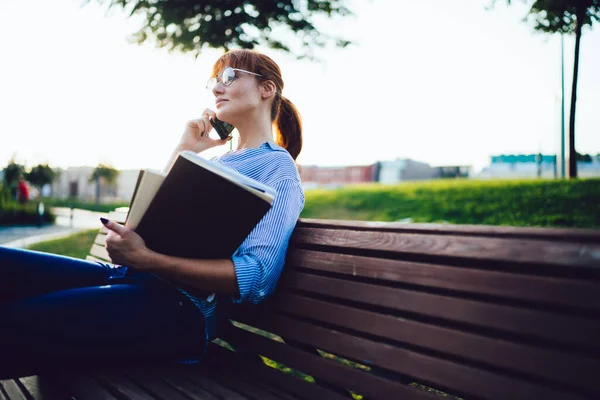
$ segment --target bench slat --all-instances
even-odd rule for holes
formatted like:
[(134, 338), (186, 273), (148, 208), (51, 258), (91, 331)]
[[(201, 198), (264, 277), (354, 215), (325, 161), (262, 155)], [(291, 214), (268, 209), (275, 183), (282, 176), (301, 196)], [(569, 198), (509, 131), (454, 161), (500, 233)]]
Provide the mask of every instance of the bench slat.
[(236, 376), (235, 381), (232, 381), (230, 374), (225, 374), (221, 371), (217, 372), (209, 369), (206, 369), (204, 373), (206, 377), (211, 379), (220, 384), (240, 393), (249, 398), (252, 398), (268, 400), (281, 400), (282, 397), (249, 381), (242, 376)]
[(235, 400), (246, 400), (248, 398), (208, 378), (204, 375), (206, 371), (195, 368), (190, 368), (179, 366), (173, 366), (171, 370), (184, 377), (220, 399)]
[[(547, 387), (502, 375), (413, 352), (405, 352), (396, 362), (405, 363), (404, 370), (412, 376), (420, 378), (420, 382), (431, 382), (451, 394), (462, 395), (495, 400), (540, 398), (561, 400), (586, 398), (564, 391), (554, 390)], [(386, 380), (388, 386), (382, 383), (383, 379), (333, 361), (318, 357), (238, 328), (234, 336), (230, 330), (228, 341), (232, 343), (240, 343), (246, 348), (260, 348), (260, 352), (269, 358), (316, 377), (323, 376), (326, 381), (349, 387), (356, 392), (370, 398), (388, 399), (393, 398), (406, 398), (412, 394), (413, 398), (418, 398), (424, 393), (411, 389), (412, 393), (403, 393), (399, 391), (400, 384)], [(369, 391), (364, 393), (351, 387), (360, 383), (358, 376), (371, 379), (370, 385), (363, 388)], [(400, 354), (393, 354), (389, 356), (398, 358)], [(354, 370), (354, 375), (348, 372)], [(339, 373), (344, 370), (347, 374)]]
[(400, 398), (410, 400), (431, 399), (429, 395), (407, 385), (385, 379), (324, 358), (314, 354), (310, 354), (292, 347), (237, 328), (233, 328), (224, 332), (224, 339), (230, 342), (241, 344), (245, 348), (254, 348), (259, 347), (262, 355), (296, 369), (314, 377), (317, 381), (321, 378), (328, 382), (353, 391), (371, 399), (385, 399)]
[(71, 397), (57, 384), (57, 382), (52, 380), (47, 377), (33, 376), (18, 378), (20, 383), (27, 393), (30, 398), (34, 400), (45, 400), (67, 398)]
[(105, 372), (95, 371), (91, 375), (100, 382), (106, 388), (111, 392), (118, 397), (125, 397), (130, 399), (143, 400), (157, 400), (144, 391), (133, 382), (121, 374), (117, 371)]
[(402, 233), (443, 234), (486, 237), (498, 237), (552, 240), (563, 242), (564, 241), (595, 243), (600, 243), (600, 229), (573, 228), (537, 227), (526, 227), (456, 224), (419, 223), (386, 222), (302, 218), (297, 223), (296, 228), (315, 228), (324, 229), (383, 231)]
[(333, 392), (321, 386), (279, 371), (262, 363), (250, 362), (245, 357), (241, 357), (231, 351), (214, 344), (210, 344), (207, 360), (204, 361), (201, 368), (205, 369), (212, 368), (213, 365), (218, 365), (225, 371), (238, 371), (242, 370), (241, 374), (248, 374), (262, 381), (294, 394), (299, 398), (307, 400), (321, 399), (336, 400), (349, 400), (348, 396), (343, 396), (336, 392)]
[(339, 274), (350, 277), (373, 279), (407, 285), (415, 285), (448, 291), (448, 290), (485, 295), (514, 300), (538, 302), (557, 305), (600, 310), (600, 282), (588, 280), (558, 278), (520, 274), (493, 270), (459, 267), (447, 265), (406, 261), (299, 249), (290, 249), (285, 269), (298, 269)]
[[(412, 368), (407, 360), (422, 357), (414, 350), (406, 349), (400, 345), (362, 337), (325, 327), (283, 315), (269, 315), (267, 319), (261, 311), (237, 310), (234, 316), (235, 320), (280, 336), (286, 341), (290, 340), (298, 342), (308, 346), (313, 346), (322, 350), (364, 365), (368, 367), (374, 365), (404, 375), (412, 375), (417, 382), (425, 378)], [(531, 375), (544, 376), (544, 371), (536, 371), (539, 366), (526, 359), (527, 365), (519, 369), (526, 370)], [(460, 365), (456, 365), (457, 373), (470, 374), (471, 367), (464, 368)], [(439, 371), (440, 367), (436, 361), (430, 361), (428, 364)], [(561, 377), (556, 381), (562, 381), (566, 384), (573, 386), (573, 382)], [(561, 371), (568, 368), (560, 365), (553, 367)], [(255, 347), (250, 349), (260, 353), (262, 348)], [(574, 371), (569, 375), (577, 377), (578, 371)], [(597, 390), (593, 384), (591, 390)], [(595, 374), (592, 369), (589, 374)], [(444, 383), (438, 380), (438, 384)]]
[(161, 379), (181, 392), (194, 399), (211, 400), (221, 400), (219, 398), (189, 380), (186, 379), (180, 375), (171, 373), (163, 373), (155, 379)]
[(118, 400), (96, 381), (81, 372), (66, 371), (64, 372), (58, 372), (51, 375), (51, 379), (57, 380), (63, 387), (67, 388), (72, 396), (77, 399), (102, 400)]
[(107, 234), (105, 234), (99, 233), (96, 237), (94, 241), (94, 243), (104, 247), (105, 245), (106, 247), (106, 240)]
[(127, 216), (127, 212), (117, 211), (112, 211), (108, 214), (107, 218), (119, 223), (124, 224)]
[(366, 251), (393, 253), (398, 257), (402, 255), (431, 260), (435, 258), (442, 258), (459, 262), (467, 260), (505, 263), (505, 267), (512, 269), (524, 267), (518, 264), (542, 265), (562, 269), (569, 268), (568, 273), (575, 273), (575, 267), (590, 269), (596, 274), (600, 274), (600, 245), (573, 243), (557, 243), (523, 239), (485, 238), (427, 234), (402, 234), (390, 232), (344, 231), (329, 229), (319, 229), (304, 228), (295, 230), (291, 240), (293, 246), (317, 245), (356, 251), (360, 255)]
[(488, 365), (550, 379), (554, 379), (566, 385), (578, 385), (581, 389), (599, 391), (597, 384), (597, 373), (600, 369), (600, 359), (568, 354), (507, 341), (426, 323), (344, 306), (291, 294), (279, 295), (272, 303), (274, 309), (301, 317), (319, 321), (328, 325), (351, 330), (383, 339), (440, 352), (443, 356), (456, 359), (461, 358)]
[(132, 381), (154, 397), (167, 400), (189, 400), (189, 398), (184, 394), (176, 389), (171, 387), (154, 375), (145, 370), (143, 370), (130, 368), (122, 373)]
[(432, 318), (476, 326), (486, 330), (496, 329), (511, 334), (526, 336), (531, 340), (542, 338), (595, 348), (600, 352), (600, 321), (588, 318), (574, 316), (567, 314), (562, 315), (555, 311), (542, 311), (490, 303), (473, 299), (460, 298), (423, 292), (418, 290), (410, 290), (333, 278), (292, 271), (287, 271), (283, 276), (280, 283), (287, 291), (296, 289), (301, 291), (375, 306), (406, 313), (415, 314), (424, 319)]
[(0, 391), (2, 390), (6, 393), (8, 400), (29, 400), (23, 392), (18, 383), (14, 380), (0, 380)]
[(92, 256), (102, 260), (105, 261), (111, 262), (111, 260), (105, 248), (105, 247), (95, 244), (93, 244), (90, 254)]

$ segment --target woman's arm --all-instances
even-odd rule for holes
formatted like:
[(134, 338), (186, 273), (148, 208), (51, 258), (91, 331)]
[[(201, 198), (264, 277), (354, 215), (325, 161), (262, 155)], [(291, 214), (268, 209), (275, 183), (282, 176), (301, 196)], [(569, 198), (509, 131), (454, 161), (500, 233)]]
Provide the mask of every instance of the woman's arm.
[(164, 171), (166, 173), (170, 170), (176, 159), (178, 154), (182, 151), (188, 150), (199, 153), (213, 147), (225, 144), (233, 138), (230, 136), (224, 140), (218, 139), (210, 139), (209, 134), (212, 128), (209, 118), (216, 118), (216, 113), (209, 109), (205, 109), (201, 118), (188, 121), (187, 123), (180, 141), (169, 159)]
[(102, 219), (103, 224), (110, 230), (106, 242), (106, 248), (113, 263), (121, 265), (126, 265), (137, 270), (152, 273), (181, 286), (191, 287), (210, 292), (216, 292), (230, 295), (234, 297), (239, 296), (239, 290), (233, 263), (231, 259), (188, 259), (160, 254), (147, 248), (142, 238), (132, 230), (110, 220)]
[(177, 285), (195, 288), (209, 292), (214, 292), (229, 295), (235, 297), (239, 296), (239, 290), (233, 263), (231, 259), (201, 260), (203, 259), (188, 259), (169, 256), (153, 252), (150, 252), (145, 259), (140, 261), (140, 265), (143, 265), (143, 270), (157, 275)]

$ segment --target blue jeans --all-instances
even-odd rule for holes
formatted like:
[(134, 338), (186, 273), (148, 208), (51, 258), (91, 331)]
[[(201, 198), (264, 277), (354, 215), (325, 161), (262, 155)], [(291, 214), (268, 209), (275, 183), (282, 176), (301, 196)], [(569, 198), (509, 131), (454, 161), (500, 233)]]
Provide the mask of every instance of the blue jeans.
[(126, 267), (114, 267), (98, 263), (44, 253), (0, 247), (0, 379), (38, 374), (58, 368), (104, 367), (167, 362), (182, 362), (201, 359), (207, 346), (203, 315), (193, 303), (173, 286), (152, 274), (137, 272)]

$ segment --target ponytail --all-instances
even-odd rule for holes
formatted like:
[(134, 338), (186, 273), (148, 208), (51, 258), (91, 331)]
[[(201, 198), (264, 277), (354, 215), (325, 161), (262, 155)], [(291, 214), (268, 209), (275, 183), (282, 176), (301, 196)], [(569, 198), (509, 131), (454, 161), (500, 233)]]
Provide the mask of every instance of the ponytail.
[(280, 99), (279, 105), (275, 104), (273, 105), (278, 108), (275, 119), (276, 135), (276, 140), (277, 144), (285, 148), (295, 161), (302, 148), (302, 120), (299, 112), (292, 102), (283, 96), (277, 95)]

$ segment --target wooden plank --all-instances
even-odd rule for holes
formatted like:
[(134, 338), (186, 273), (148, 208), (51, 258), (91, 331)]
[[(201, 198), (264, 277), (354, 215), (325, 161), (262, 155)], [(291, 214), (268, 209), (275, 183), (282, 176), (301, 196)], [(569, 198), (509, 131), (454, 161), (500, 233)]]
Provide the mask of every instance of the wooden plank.
[(143, 370), (134, 368), (130, 368), (122, 373), (139, 386), (156, 398), (168, 400), (189, 400), (189, 396), (186, 395), (163, 382), (154, 374), (145, 369)]
[(105, 245), (106, 247), (106, 239), (107, 235), (105, 234), (99, 233), (96, 237), (94, 241), (94, 243), (104, 247)]
[(600, 276), (600, 244), (557, 243), (526, 239), (487, 238), (444, 235), (383, 232), (355, 231), (326, 229), (312, 229), (306, 228), (294, 232), (293, 239), (294, 246), (318, 245), (360, 251), (384, 252), (391, 254), (409, 256), (431, 259), (435, 257), (458, 261), (468, 258), (469, 260), (506, 263), (505, 267), (513, 269), (523, 268), (521, 264), (542, 265), (564, 268), (570, 267), (568, 271), (575, 273), (575, 267), (590, 269), (596, 276)]
[(202, 369), (200, 374), (198, 368), (190, 366), (174, 366), (173, 369), (178, 375), (186, 378), (186, 379), (199, 386), (206, 391), (221, 399), (232, 400), (247, 400), (247, 398), (232, 390), (206, 377)]
[(79, 372), (68, 371), (70, 372), (61, 372), (51, 375), (53, 379), (60, 381), (63, 386), (69, 389), (73, 397), (77, 399), (96, 400), (116, 400), (116, 398), (97, 382), (89, 376)]
[(344, 396), (338, 393), (318, 385), (283, 372), (264, 364), (252, 363), (243, 357), (219, 346), (212, 344), (209, 350), (209, 355), (203, 364), (203, 368), (213, 368), (213, 365), (219, 365), (223, 370), (228, 371), (232, 370), (240, 371), (268, 384), (278, 387), (291, 393), (304, 400), (322, 399), (335, 400), (349, 400), (348, 396)]
[(228, 387), (232, 390), (236, 391), (251, 399), (270, 400), (281, 400), (281, 397), (274, 394), (246, 380), (241, 374), (234, 377), (228, 374), (223, 374), (222, 371), (215, 371), (210, 369), (206, 369), (205, 374), (207, 377), (224, 386)]
[(100, 262), (104, 263), (108, 262), (106, 260), (102, 260), (98, 258), (94, 257), (90, 255), (86, 256), (86, 261), (96, 262)]
[(596, 229), (574, 228), (531, 227), (497, 226), (485, 225), (451, 224), (386, 222), (345, 220), (319, 219), (301, 218), (296, 225), (296, 229), (311, 228), (340, 229), (398, 232), (402, 233), (448, 234), (455, 235), (490, 237), (498, 237), (521, 238), (577, 242), (600, 243), (600, 230)]
[(0, 380), (0, 388), (2, 388), (9, 400), (28, 400), (21, 386), (15, 380), (9, 379), (11, 380)]
[(46, 376), (29, 376), (20, 378), (18, 380), (30, 398), (34, 400), (52, 400), (64, 398), (66, 399), (70, 398), (69, 394), (55, 381)]
[(351, 390), (368, 398), (381, 399), (401, 398), (406, 399), (430, 399), (425, 393), (398, 382), (394, 382), (368, 373), (294, 348), (235, 327), (225, 332), (224, 339), (231, 343), (235, 343), (242, 346), (242, 348), (256, 350), (257, 353), (314, 377), (317, 381), (322, 380), (344, 389)]
[(288, 270), (301, 268), (321, 272), (340, 274), (350, 277), (366, 278), (409, 285), (415, 285), (437, 289), (456, 291), (516, 300), (582, 308), (600, 310), (599, 282), (588, 280), (582, 280), (536, 276), (475, 268), (455, 267), (449, 265), (415, 262), (299, 249), (290, 249), (288, 256), (284, 277)]
[[(550, 312), (493, 304), (486, 302), (421, 292), (417, 290), (409, 290), (326, 277), (292, 271), (288, 271), (283, 277), (280, 284), (284, 290), (295, 289), (308, 293), (313, 293), (390, 309), (405, 313), (417, 314), (426, 318), (434, 318), (476, 326), (486, 329), (496, 329), (511, 334), (524, 335), (597, 348), (600, 353), (600, 318), (593, 319)], [(598, 286), (596, 298), (600, 298), (600, 286)], [(307, 310), (308, 317), (313, 310)]]
[(108, 214), (107, 218), (112, 220), (121, 224), (124, 224), (127, 216), (127, 212), (113, 211), (112, 211)]
[(96, 244), (93, 244), (90, 253), (91, 256), (110, 262), (111, 262), (111, 260), (105, 248)]
[[(515, 399), (513, 400), (550, 399), (560, 400), (575, 399), (582, 400), (587, 397), (566, 391), (553, 390), (549, 387), (532, 383), (491, 372), (409, 351), (397, 349), (405, 353), (395, 362), (404, 363), (403, 369), (418, 381), (432, 384), (432, 386), (456, 395), (483, 399), (496, 400)], [(372, 375), (372, 381), (364, 387), (356, 389), (358, 373), (368, 377), (367, 372), (360, 372), (330, 360), (320, 359), (328, 364), (322, 368), (317, 357), (286, 345), (243, 330), (237, 329), (234, 338), (228, 337), (229, 342), (246, 345), (248, 349), (258, 349), (259, 353), (279, 362), (338, 385), (343, 385), (369, 398), (387, 399), (394, 398), (417, 398), (426, 393), (410, 388), (415, 391), (404, 395), (412, 397), (404, 397), (398, 392), (388, 391), (391, 384), (400, 385)], [(355, 371), (355, 376), (350, 377), (342, 372)], [(397, 353), (389, 357), (398, 357)], [(382, 382), (390, 382), (386, 386)], [(230, 336), (234, 336), (230, 331)]]
[(2, 381), (0, 381), (0, 400), (11, 400), (3, 389), (2, 385)]
[(169, 373), (160, 374), (160, 378), (169, 385), (181, 392), (194, 399), (211, 400), (219, 400), (221, 399), (212, 394), (207, 391), (188, 379), (178, 374), (174, 373), (172, 373), (170, 369)]
[(95, 371), (90, 375), (92, 377), (100, 382), (102, 386), (108, 390), (112, 394), (117, 397), (125, 397), (129, 399), (144, 400), (156, 400), (140, 387), (117, 371)]
[[(284, 294), (278, 297), (273, 304), (273, 308), (295, 315), (305, 317), (339, 327), (422, 348), (437, 351), (447, 355), (505, 369), (524, 373), (561, 382), (566, 385), (575, 385), (582, 390), (595, 391), (600, 390), (597, 384), (597, 373), (600, 369), (600, 358), (571, 354), (567, 351), (556, 351), (549, 348), (536, 347), (497, 339), (407, 319), (361, 310), (295, 295)], [(409, 369), (404, 371), (409, 376)]]

